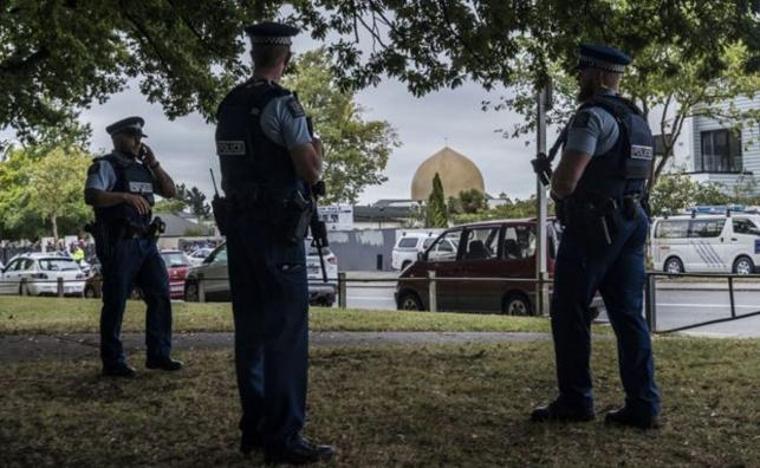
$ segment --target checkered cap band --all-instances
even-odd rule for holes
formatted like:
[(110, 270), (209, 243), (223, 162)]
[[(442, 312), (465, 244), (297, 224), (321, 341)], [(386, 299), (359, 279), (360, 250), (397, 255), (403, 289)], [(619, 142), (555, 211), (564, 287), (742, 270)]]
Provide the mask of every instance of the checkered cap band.
[(287, 36), (252, 36), (251, 39), (252, 44), (261, 45), (291, 45), (292, 43), (291, 37)]
[(625, 65), (608, 62), (600, 60), (596, 58), (585, 56), (581, 56), (579, 60), (579, 67), (588, 67), (600, 69), (605, 71), (619, 73), (623, 73), (626, 67)]

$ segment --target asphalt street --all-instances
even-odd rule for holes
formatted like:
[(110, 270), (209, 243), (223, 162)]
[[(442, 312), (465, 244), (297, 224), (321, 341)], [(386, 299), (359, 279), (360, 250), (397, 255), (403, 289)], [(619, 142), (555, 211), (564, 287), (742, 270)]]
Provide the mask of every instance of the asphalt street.
[[(656, 298), (657, 310), (656, 330), (661, 331), (731, 317), (730, 296), (727, 287), (721, 285), (704, 285), (704, 289), (693, 289), (703, 287), (699, 285), (688, 285), (681, 289), (673, 289), (673, 284), (657, 291)], [(396, 308), (393, 295), (395, 288), (395, 281), (384, 283), (349, 283), (347, 291), (347, 307), (375, 310), (391, 310)], [(686, 333), (704, 335), (746, 337), (760, 337), (760, 315), (691, 329)], [(747, 290), (739, 286), (734, 294), (736, 316), (760, 311), (760, 290)], [(387, 273), (376, 276), (388, 279), (392, 278)], [(606, 320), (604, 314), (599, 319)]]

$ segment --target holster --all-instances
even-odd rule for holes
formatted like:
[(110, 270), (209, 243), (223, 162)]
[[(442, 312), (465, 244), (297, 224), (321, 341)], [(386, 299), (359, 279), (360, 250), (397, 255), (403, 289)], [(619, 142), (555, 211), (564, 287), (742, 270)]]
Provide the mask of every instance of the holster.
[(279, 217), (278, 227), (285, 240), (289, 243), (293, 244), (304, 241), (314, 210), (313, 203), (305, 198), (297, 189), (287, 199), (283, 200), (283, 209)]
[(590, 252), (598, 251), (613, 244), (616, 239), (623, 221), (623, 216), (621, 208), (615, 199), (610, 198), (602, 200), (568, 200), (563, 203), (565, 209), (563, 211), (567, 227), (578, 234), (580, 238), (585, 239), (587, 247)]

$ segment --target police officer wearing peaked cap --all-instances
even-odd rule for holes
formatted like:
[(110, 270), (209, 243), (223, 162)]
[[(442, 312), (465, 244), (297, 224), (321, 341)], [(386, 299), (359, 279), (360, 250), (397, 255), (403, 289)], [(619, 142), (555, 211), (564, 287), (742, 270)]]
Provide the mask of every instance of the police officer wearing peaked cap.
[(632, 102), (620, 96), (618, 90), (620, 79), (631, 59), (619, 50), (603, 45), (582, 44), (577, 69), (580, 90), (578, 97), (580, 107), (563, 133), (564, 145), (561, 160), (552, 178), (552, 196), (557, 202), (557, 211), (564, 228), (555, 266), (551, 315), (559, 393), (557, 399), (547, 406), (533, 410), (533, 421), (561, 420), (568, 421), (586, 421), (594, 418), (590, 361), (591, 340), (590, 327), (592, 318), (589, 306), (597, 290), (602, 295), (611, 324), (617, 337), (619, 368), (626, 397), (623, 408), (607, 414), (605, 422), (647, 429), (657, 427), (660, 399), (654, 376), (654, 364), (649, 331), (642, 312), (642, 300), (645, 277), (644, 248), (649, 226), (648, 214), (644, 208), (647, 182), (653, 160), (653, 138), (643, 114)]
[(299, 31), (284, 24), (268, 22), (245, 28), (251, 40), (254, 76), (230, 91), (219, 106), (217, 117), (216, 144), (222, 172), (222, 185), (226, 197), (225, 223), (220, 222), (221, 216), (215, 211), (220, 229), (226, 231), (229, 272), (235, 329), (235, 356), (237, 379), (242, 407), (240, 450), (246, 455), (262, 449), (269, 463), (305, 464), (330, 459), (334, 453), (333, 447), (313, 445), (301, 435), (305, 420), (308, 361), (308, 285), (305, 261), (304, 223), (311, 215), (310, 187), (319, 180), (321, 165), (321, 144), (310, 133), (304, 111), (295, 95), (278, 83), (289, 62), (291, 38)]
[(138, 287), (147, 306), (146, 323), (147, 368), (174, 371), (182, 368), (182, 363), (170, 358), (172, 316), (167, 271), (156, 245), (158, 223), (151, 219), (155, 193), (165, 197), (173, 197), (176, 193), (174, 182), (161, 167), (151, 149), (142, 143), (144, 120), (139, 117), (130, 117), (111, 124), (105, 129), (112, 137), (114, 149), (110, 154), (95, 159), (88, 172), (85, 188), (85, 201), (95, 209), (95, 223), (89, 226), (96, 243), (96, 252), (101, 264), (103, 304), (100, 323), (100, 350), (104, 376), (133, 377), (136, 371), (128, 365), (120, 338), (121, 326), (126, 302), (134, 287)]

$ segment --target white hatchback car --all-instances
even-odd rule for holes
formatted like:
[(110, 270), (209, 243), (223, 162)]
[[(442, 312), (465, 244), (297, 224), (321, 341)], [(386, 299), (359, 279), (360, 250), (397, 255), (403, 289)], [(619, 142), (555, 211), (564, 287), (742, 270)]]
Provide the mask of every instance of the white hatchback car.
[[(68, 295), (82, 296), (84, 289), (86, 275), (75, 261), (69, 257), (52, 255), (48, 253), (28, 253), (17, 256), (3, 269), (0, 278), (0, 294), (21, 294), (25, 292), (31, 295), (56, 295), (58, 291), (58, 279), (63, 278), (63, 294)], [(22, 291), (24, 282), (26, 286), (26, 291)]]

